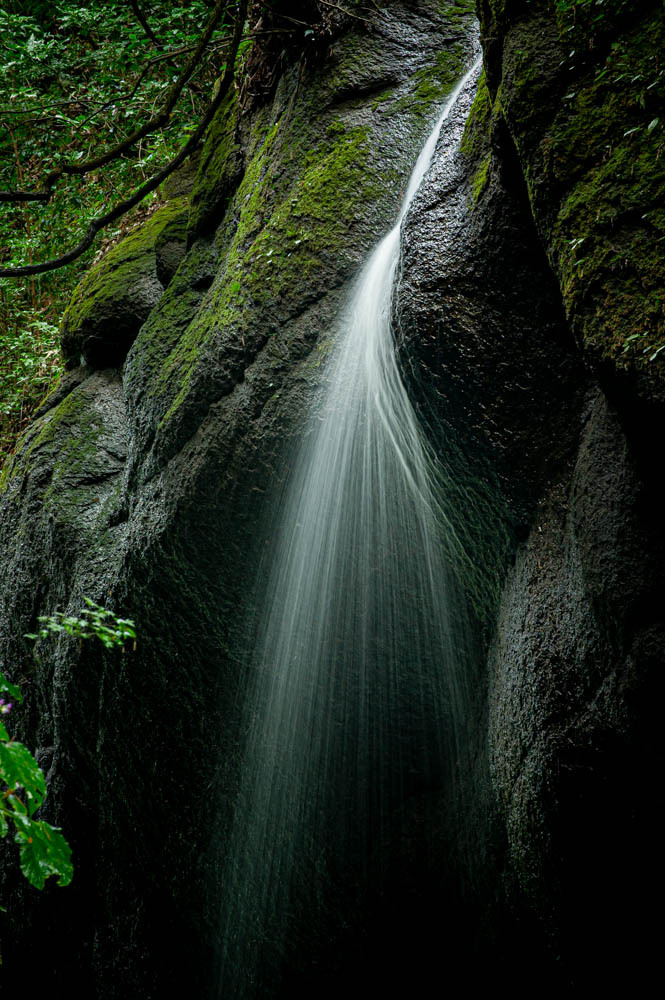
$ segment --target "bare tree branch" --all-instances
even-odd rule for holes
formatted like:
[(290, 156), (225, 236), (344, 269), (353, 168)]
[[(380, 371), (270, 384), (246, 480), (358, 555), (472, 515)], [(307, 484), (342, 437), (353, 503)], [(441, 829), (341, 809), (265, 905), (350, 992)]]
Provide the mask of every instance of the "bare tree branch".
[(354, 19), (363, 21), (369, 23), (368, 19), (345, 8), (335, 3), (330, 2), (330, 0), (317, 0), (317, 2), (325, 6), (339, 11)]
[(163, 46), (159, 41), (142, 12), (138, 3), (138, 0), (129, 0), (129, 4), (131, 8), (149, 40), (161, 51), (163, 50)]
[[(228, 7), (228, 0), (217, 0), (213, 11), (190, 59), (177, 79), (167, 91), (161, 111), (126, 138), (101, 154), (82, 163), (69, 163), (60, 165), (46, 175), (41, 190), (29, 191), (0, 192), (0, 202), (50, 201), (54, 187), (62, 176), (67, 175), (81, 176), (98, 169), (122, 155), (143, 138), (167, 124), (171, 113), (182, 91), (198, 64), (220, 19)], [(237, 18), (242, 8), (246, 11), (246, 2), (238, 4)]]
[(247, 0), (239, 0), (231, 42), (224, 72), (214, 97), (199, 124), (179, 153), (161, 170), (135, 191), (133, 195), (119, 203), (107, 213), (91, 221), (84, 237), (77, 246), (60, 257), (37, 264), (13, 268), (0, 269), (0, 277), (20, 277), (48, 272), (62, 267), (72, 262), (82, 255), (92, 244), (97, 234), (104, 228), (124, 215), (147, 195), (156, 189), (173, 171), (177, 169), (196, 148), (225, 97), (234, 79), (234, 67), (239, 45), (242, 38), (247, 11)]

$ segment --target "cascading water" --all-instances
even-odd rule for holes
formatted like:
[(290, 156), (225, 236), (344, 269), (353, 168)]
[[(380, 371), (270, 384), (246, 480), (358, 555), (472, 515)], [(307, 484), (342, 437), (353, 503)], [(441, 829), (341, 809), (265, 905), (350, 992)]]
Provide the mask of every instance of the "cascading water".
[(382, 843), (399, 829), (406, 801), (450, 785), (458, 765), (458, 730), (467, 705), (467, 618), (455, 573), (463, 556), (441, 502), (441, 476), (400, 378), (391, 329), (392, 291), (399, 259), (400, 225), (430, 164), (442, 125), (463, 92), (468, 96), (478, 69), (477, 62), (454, 90), (415, 164), (398, 220), (367, 261), (342, 318), (321, 409), (312, 417), (279, 516), (278, 538), (266, 589), (253, 663), (255, 682), (248, 701), (245, 758), (223, 885), (222, 923), (223, 947), (220, 995), (229, 1000), (254, 996), (267, 967), (275, 968), (295, 911), (314, 910), (346, 867), (376, 866)]

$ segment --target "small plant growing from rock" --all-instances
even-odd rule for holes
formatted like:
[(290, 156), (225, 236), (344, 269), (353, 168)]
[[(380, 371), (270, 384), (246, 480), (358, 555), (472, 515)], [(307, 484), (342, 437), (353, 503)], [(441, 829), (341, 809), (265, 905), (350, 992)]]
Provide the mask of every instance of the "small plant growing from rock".
[[(21, 870), (30, 883), (41, 890), (47, 878), (55, 875), (60, 886), (68, 886), (73, 876), (70, 846), (59, 828), (35, 817), (47, 793), (45, 776), (27, 747), (10, 737), (5, 722), (15, 706), (22, 701), (21, 690), (0, 672), (0, 837), (6, 837), (11, 828), (19, 850)], [(86, 607), (75, 617), (61, 613), (39, 617), (40, 629), (38, 633), (25, 635), (34, 641), (56, 634), (66, 634), (80, 640), (97, 637), (107, 650), (119, 646), (124, 650), (125, 641), (136, 638), (133, 621), (119, 618), (90, 599), (84, 596)]]
[(41, 616), (37, 619), (41, 627), (37, 634), (26, 634), (26, 638), (35, 640), (54, 634), (67, 634), (80, 640), (97, 637), (107, 649), (119, 646), (124, 650), (125, 642), (130, 639), (135, 643), (136, 637), (133, 620), (117, 618), (111, 611), (97, 604), (88, 597), (83, 597), (86, 607), (80, 612), (78, 617), (70, 616), (58, 612), (50, 616)]
[(64, 886), (71, 882), (73, 871), (70, 846), (59, 829), (34, 816), (46, 796), (46, 784), (44, 774), (31, 753), (24, 745), (10, 737), (4, 722), (16, 703), (23, 701), (20, 690), (0, 673), (0, 788), (0, 836), (5, 837), (13, 826), (15, 841), (19, 847), (21, 870), (30, 883), (38, 889), (42, 889), (48, 876), (58, 876), (58, 884)]

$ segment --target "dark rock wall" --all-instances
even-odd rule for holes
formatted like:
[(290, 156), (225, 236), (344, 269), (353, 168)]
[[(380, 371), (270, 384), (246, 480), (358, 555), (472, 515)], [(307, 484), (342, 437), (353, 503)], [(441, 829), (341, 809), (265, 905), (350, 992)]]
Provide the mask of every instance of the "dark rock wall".
[(478, 810), (470, 819), (480, 846), (472, 866), (487, 898), (488, 952), (513, 989), (533, 990), (534, 976), (544, 974), (558, 991), (645, 987), (658, 966), (650, 897), (661, 866), (655, 833), (659, 811), (656, 707), (661, 701), (665, 625), (662, 611), (664, 535), (654, 463), (662, 428), (661, 318), (648, 302), (662, 299), (663, 273), (654, 269), (663, 186), (658, 117), (662, 92), (657, 39), (663, 25), (662, 4), (599, 5), (498, 1), (479, 4), (486, 69), (456, 162), (439, 162), (407, 221), (398, 307), (406, 366), (444, 451), (451, 436), (467, 452), (466, 474), (490, 485), (494, 511), (512, 527), (513, 554), (500, 600), (489, 660), (487, 718), (479, 711), (476, 791)]
[[(26, 706), (20, 735), (37, 750), (49, 775), (48, 819), (60, 823), (74, 846), (76, 874), (70, 891), (50, 887), (40, 898), (16, 876), (12, 845), (7, 844), (1, 897), (10, 907), (2, 929), (5, 981), (19, 985), (34, 948), (41, 948), (41, 984), (54, 996), (70, 996), (76, 985), (89, 997), (207, 995), (217, 934), (218, 865), (212, 842), (223, 847), (226, 810), (238, 762), (237, 702), (253, 583), (270, 514), (264, 496), (278, 488), (301, 417), (321, 376), (333, 317), (359, 264), (396, 215), (407, 175), (440, 104), (472, 54), (472, 3), (419, 1), (365, 8), (312, 53), (287, 62), (272, 94), (241, 104), (242, 94), (222, 108), (203, 150), (186, 229), (187, 252), (172, 279), (160, 264), (165, 234), (153, 232), (145, 244), (131, 235), (80, 287), (63, 331), (72, 364), (81, 350), (87, 364), (72, 371), (47, 403), (3, 470), (1, 538), (4, 571), (0, 599), (1, 668), (24, 683)], [(24, 632), (34, 631), (37, 614), (80, 609), (84, 594), (137, 620), (137, 651), (104, 654), (92, 644), (40, 643), (41, 667), (35, 667)], [(137, 323), (125, 322), (130, 297), (109, 280), (124, 270), (154, 297), (137, 296)], [(183, 228), (179, 216), (173, 246), (182, 253)], [(114, 328), (112, 298), (120, 310)]]
[[(567, 319), (578, 346), (578, 367), (587, 369), (589, 396), (577, 420), (573, 460), (544, 482), (526, 545), (519, 548), (502, 600), (490, 672), (489, 750), (492, 779), (508, 835), (507, 886), (527, 923), (539, 923), (564, 986), (643, 989), (657, 966), (649, 899), (660, 865), (654, 831), (659, 804), (654, 706), (660, 702), (665, 632), (662, 606), (664, 540), (659, 487), (653, 476), (653, 448), (662, 431), (662, 307), (663, 274), (659, 264), (664, 173), (660, 152), (664, 87), (657, 54), (665, 20), (661, 3), (591, 4), (481, 3), (493, 132), (503, 129), (511, 157), (519, 163), (535, 227), (558, 284)], [(561, 416), (550, 410), (549, 419), (558, 428)]]
[(664, 222), (662, 194), (665, 183), (665, 166), (661, 158), (665, 81), (659, 58), (665, 27), (662, 0), (620, 0), (596, 5), (582, 0), (483, 0), (479, 3), (490, 96), (505, 122), (524, 176), (536, 226), (560, 286), (567, 317), (578, 342), (596, 363), (630, 372), (634, 382), (652, 395), (662, 393), (662, 359), (652, 357), (663, 342), (661, 246)]
[(564, 979), (579, 989), (613, 985), (645, 987), (654, 971), (657, 953), (648, 887), (660, 867), (655, 831), (657, 808), (657, 725), (653, 712), (661, 697), (664, 630), (658, 596), (663, 588), (662, 526), (649, 515), (650, 492), (638, 473), (618, 417), (602, 392), (592, 395), (584, 416), (573, 466), (544, 492), (527, 544), (519, 550), (504, 593), (490, 669), (489, 749), (492, 778), (508, 834), (507, 873), (509, 892), (541, 926)]

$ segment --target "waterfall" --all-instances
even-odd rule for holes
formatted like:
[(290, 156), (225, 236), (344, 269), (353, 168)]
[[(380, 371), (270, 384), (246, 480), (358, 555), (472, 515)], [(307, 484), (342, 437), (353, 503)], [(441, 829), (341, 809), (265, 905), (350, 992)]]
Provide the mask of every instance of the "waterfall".
[(468, 698), (467, 618), (456, 577), (463, 554), (441, 499), (442, 476), (407, 395), (399, 371), (391, 328), (392, 292), (399, 260), (401, 224), (432, 160), (441, 127), (463, 92), (469, 96), (478, 62), (454, 89), (415, 164), (397, 222), (367, 260), (340, 321), (321, 405), (311, 417), (276, 524), (277, 538), (264, 592), (262, 616), (253, 657), (253, 688), (248, 697), (245, 757), (223, 884), (223, 964), (219, 996), (232, 1000), (255, 996), (261, 967), (277, 961), (291, 927), (333, 889), (340, 873), (351, 866), (361, 879), (366, 866), (380, 867), (381, 844), (394, 835), (410, 798), (434, 793), (454, 781), (459, 753), (459, 728)]

